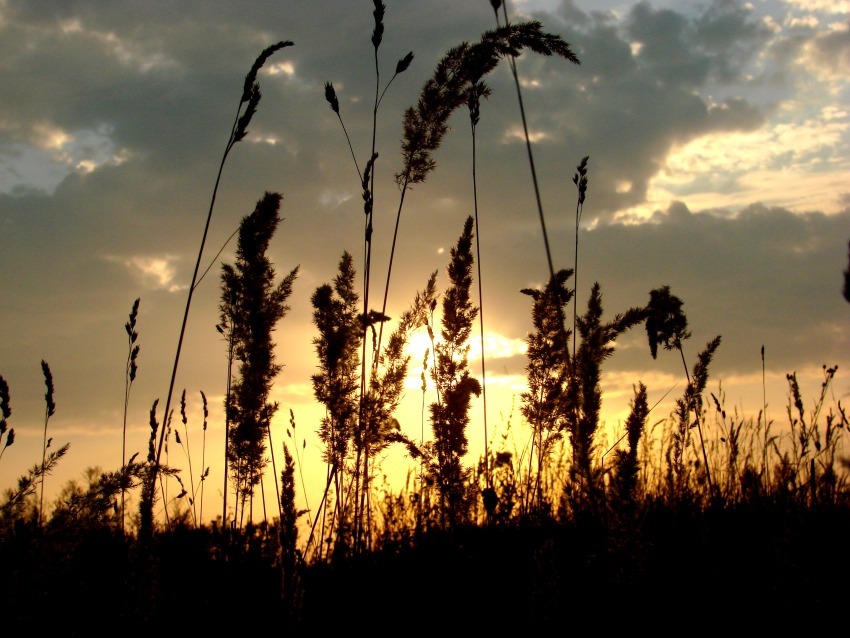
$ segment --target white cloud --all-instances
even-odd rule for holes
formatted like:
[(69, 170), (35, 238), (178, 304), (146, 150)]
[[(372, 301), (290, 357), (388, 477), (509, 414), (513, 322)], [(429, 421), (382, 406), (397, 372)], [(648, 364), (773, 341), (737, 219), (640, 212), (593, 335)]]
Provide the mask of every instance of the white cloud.
[(820, 12), (835, 15), (843, 15), (850, 14), (850, 0), (785, 0), (788, 5), (803, 11)]
[(288, 76), (293, 76), (295, 73), (295, 66), (293, 62), (289, 61), (285, 61), (277, 63), (269, 65), (265, 72), (273, 76), (282, 74)]
[(175, 283), (176, 270), (175, 263), (179, 258), (170, 255), (162, 256), (133, 256), (129, 257), (107, 256), (103, 257), (108, 261), (124, 265), (146, 288), (165, 290), (172, 293), (186, 290), (188, 286)]
[(323, 207), (330, 208), (336, 208), (345, 202), (351, 199), (352, 195), (350, 192), (343, 190), (329, 188), (322, 191), (319, 196), (319, 202)]
[[(506, 130), (503, 136), (503, 142), (507, 143), (526, 140), (525, 133), (521, 126), (515, 126)], [(533, 131), (529, 130), (528, 137), (531, 142), (534, 143), (549, 139), (551, 137), (548, 133), (541, 131)]]
[(847, 112), (834, 107), (825, 107), (818, 115), (801, 121), (782, 123), (748, 132), (725, 132), (706, 135), (676, 148), (667, 156), (663, 170), (651, 180), (648, 198), (659, 204), (669, 199), (686, 195), (690, 204), (699, 207), (743, 206), (753, 201), (780, 202), (794, 210), (821, 210), (834, 213), (844, 208), (837, 195), (848, 188), (846, 180), (850, 167), (846, 159), (846, 139), (850, 126)]
[(84, 129), (69, 131), (49, 122), (42, 121), (34, 124), (26, 137), (27, 143), (17, 142), (0, 146), (0, 192), (11, 192), (14, 188), (36, 189), (51, 193), (63, 179), (74, 172), (88, 174), (103, 166), (118, 166), (129, 160), (132, 154), (126, 149), (116, 147), (112, 139), (113, 132), (111, 126), (103, 125), (93, 129)]

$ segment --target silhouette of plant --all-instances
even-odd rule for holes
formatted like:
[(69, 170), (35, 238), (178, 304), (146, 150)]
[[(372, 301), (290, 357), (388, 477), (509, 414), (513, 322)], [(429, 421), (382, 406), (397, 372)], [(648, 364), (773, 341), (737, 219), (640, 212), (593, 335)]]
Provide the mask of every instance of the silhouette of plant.
[[(326, 409), (326, 415), (322, 418), (318, 434), (324, 446), (323, 459), (328, 466), (327, 481), (320, 509), (324, 506), (330, 487), (334, 485), (337, 498), (335, 505), (337, 544), (345, 543), (346, 530), (344, 513), (346, 509), (342, 484), (346, 458), (349, 453), (357, 417), (359, 380), (358, 374), (360, 341), (362, 333), (358, 309), (359, 298), (355, 288), (355, 273), (352, 255), (345, 250), (339, 262), (338, 273), (332, 284), (325, 284), (317, 288), (310, 299), (313, 307), (313, 322), (320, 333), (313, 340), (318, 359), (319, 372), (312, 376), (314, 396)], [(330, 524), (333, 529), (333, 519)]]
[[(527, 500), (523, 505), (524, 511), (549, 509), (544, 499), (542, 478), (547, 457), (555, 444), (563, 438), (563, 430), (567, 427), (572, 410), (569, 401), (568, 387), (571, 374), (571, 363), (567, 345), (572, 332), (565, 327), (564, 309), (575, 294), (565, 286), (574, 271), (561, 269), (551, 278), (544, 289), (521, 289), (522, 293), (532, 297), (532, 319), (534, 330), (526, 337), (527, 349), (526, 377), (528, 389), (521, 394), (522, 404), (520, 412), (533, 429), (524, 494)], [(538, 466), (532, 472), (532, 463), (536, 456)]]
[[(193, 474), (191, 449), (189, 441), (188, 418), (186, 412), (186, 392), (184, 388), (180, 401), (180, 411), (185, 441), (181, 438), (179, 429), (174, 429), (175, 440), (183, 451), (189, 466), (190, 488), (186, 490), (181, 480), (177, 477), (184, 492), (183, 496), (188, 496), (191, 516), (193, 526), (200, 527), (203, 520), (203, 485), (209, 474), (209, 467), (205, 465), (205, 450), (208, 409), (206, 397), (202, 391), (200, 392), (203, 405), (203, 417), (202, 430), (203, 434), (201, 470), (197, 484)], [(200, 501), (200, 513), (198, 509), (198, 501)], [(187, 495), (191, 490), (191, 496)], [(197, 497), (199, 491), (201, 496)]]
[[(336, 114), (345, 135), (358, 175), (362, 192), (365, 219), (364, 234), (363, 301), (363, 317), (372, 316), (369, 308), (372, 266), (372, 244), (374, 201), (375, 164), (378, 157), (377, 146), (377, 117), (380, 104), (389, 87), (397, 76), (408, 69), (414, 57), (411, 51), (397, 62), (394, 73), (382, 90), (378, 51), (383, 40), (384, 28), (383, 20), (386, 7), (382, 1), (374, 0), (374, 26), (371, 38), (374, 54), (375, 80), (375, 90), (372, 114), (371, 146), (369, 158), (362, 173), (341, 115), (339, 101), (332, 83), (325, 82), (325, 97), (331, 108)], [(361, 348), (360, 401), (365, 400), (370, 380), (379, 361), (377, 342), (373, 341), (373, 352), (367, 353), (367, 332), (370, 328), (369, 322), (363, 322)], [(358, 476), (369, 477), (369, 464), (374, 455), (369, 450), (370, 440), (367, 436), (363, 442), (365, 446), (363, 453), (358, 455), (355, 472), (356, 484), (355, 508), (359, 508), (362, 497)], [(358, 430), (362, 431), (369, 426), (363, 423), (364, 405), (359, 407), (359, 417)], [(359, 521), (359, 516), (355, 512), (355, 518)], [(367, 364), (371, 356), (371, 366)], [(367, 373), (367, 368), (373, 371)]]
[[(98, 467), (87, 467), (84, 474), (87, 484), (83, 487), (75, 481), (69, 481), (57, 497), (49, 524), (53, 529), (60, 529), (64, 526), (71, 527), (80, 526), (96, 528), (113, 526), (122, 513), (117, 503), (118, 495), (134, 488), (144, 479), (146, 472), (144, 464), (135, 462), (137, 454), (133, 454), (118, 472), (104, 472)], [(124, 531), (119, 522), (118, 527)]]
[(572, 467), (573, 489), (578, 491), (573, 496), (573, 505), (583, 510), (588, 505), (591, 509), (596, 506), (600, 487), (597, 473), (592, 464), (595, 445), (594, 440), (600, 421), (602, 403), (601, 374), (602, 363), (614, 353), (613, 343), (623, 333), (646, 319), (646, 309), (635, 307), (615, 316), (610, 322), (602, 323), (602, 298), (600, 285), (597, 281), (593, 286), (585, 314), (578, 318), (578, 329), (581, 340), (574, 362), (568, 389), (568, 404), (570, 408), (567, 424), (572, 450)]
[(47, 451), (51, 444), (52, 440), (47, 437), (48, 422), (50, 417), (54, 415), (56, 407), (54, 400), (54, 387), (52, 373), (47, 363), (42, 359), (41, 365), (45, 381), (46, 388), (45, 399), (46, 406), (45, 410), (43, 446), (42, 470), (40, 474), (40, 481), (39, 516), (38, 521), (40, 526), (43, 522), (43, 509), (44, 487), (44, 481), (46, 474), (44, 467), (46, 462)]
[[(464, 42), (450, 49), (439, 62), (432, 77), (423, 86), (416, 106), (408, 108), (404, 113), (402, 151), (403, 167), (394, 177), (401, 191), (390, 253), (382, 311), (385, 315), (400, 219), (406, 192), (412, 185), (424, 182), (428, 174), (436, 168), (436, 161), (433, 157), (448, 130), (448, 119), (458, 107), (469, 103), (470, 93), (485, 90), (478, 85), (482, 78), (494, 70), (503, 57), (517, 57), (525, 48), (544, 56), (554, 55), (578, 62), (568, 44), (558, 36), (543, 32), (541, 23), (535, 21), (502, 27), (483, 33), (479, 42), (472, 44)], [(378, 343), (380, 347), (381, 337), (379, 332)]]
[(8, 384), (4, 378), (0, 374), (0, 442), (2, 442), (3, 434), (6, 434), (6, 440), (0, 452), (0, 460), (7, 449), (14, 443), (15, 437), (15, 433), (14, 428), (9, 428), (7, 434), (7, 419), (11, 416), (10, 397), (10, 393)]
[[(682, 397), (677, 399), (675, 413), (677, 421), (677, 428), (671, 440), (672, 453), (669, 457), (672, 474), (668, 480), (669, 485), (677, 496), (681, 496), (681, 490), (685, 487), (686, 469), (683, 462), (683, 455), (689, 439), (690, 428), (697, 427), (700, 433), (706, 475), (710, 493), (714, 492), (705, 445), (702, 437), (700, 424), (703, 410), (703, 402), (702, 395), (705, 389), (708, 377), (708, 367), (716, 350), (720, 345), (721, 337), (717, 336), (707, 344), (704, 350), (699, 354), (692, 373), (688, 374), (688, 384)], [(691, 422), (691, 414), (695, 415), (695, 422)]]
[[(16, 488), (7, 491), (2, 504), (0, 504), (0, 532), (5, 532), (7, 527), (19, 519), (29, 497), (34, 497), (37, 487), (43, 482), (43, 478), (51, 473), (59, 462), (66, 454), (70, 447), (70, 443), (66, 443), (61, 447), (45, 455), (41, 464), (37, 464), (30, 468), (26, 474), (19, 477)], [(38, 524), (40, 525), (41, 506), (40, 506)]]
[(275, 362), (273, 334), (278, 322), (290, 311), (287, 302), (299, 270), (297, 266), (276, 285), (275, 271), (266, 254), (271, 240), (281, 220), (278, 214), (281, 198), (280, 194), (267, 192), (257, 203), (253, 212), (241, 219), (235, 265), (222, 264), (222, 297), (232, 301), (229, 325), (232, 332), (234, 357), (239, 363), (238, 377), (232, 384), (224, 403), (231, 426), (227, 446), (233, 481), (239, 494), (243, 515), (246, 502), (261, 479), (266, 462), (264, 456), (271, 421), (279, 405), (268, 400), (272, 385), (282, 366)]
[[(511, 52), (509, 59), (509, 64), (514, 81), (519, 106), (531, 176), (547, 259), (550, 279), (555, 277), (555, 271), (546, 227), (545, 218), (535, 166), (520, 82), (515, 59), (519, 54)], [(491, 5), (494, 11), (496, 22), (498, 28), (508, 28), (512, 26), (508, 18), (507, 3), (499, 0), (491, 0)], [(567, 43), (563, 43), (555, 53), (574, 64), (579, 65), (580, 61), (572, 51)], [(505, 27), (501, 27), (498, 8), (502, 9)]]
[(614, 455), (614, 477), (611, 484), (614, 496), (614, 506), (618, 508), (620, 513), (630, 517), (634, 513), (638, 497), (636, 492), (638, 483), (638, 458), (640, 439), (644, 432), (649, 411), (647, 400), (647, 388), (642, 382), (635, 387), (629, 415), (626, 420), (625, 427), (628, 446), (626, 450), (615, 450)]
[[(294, 45), (292, 41), (280, 41), (264, 49), (255, 61), (246, 76), (235, 119), (221, 160), (212, 195), (206, 221), (188, 294), (174, 361), (171, 378), (164, 408), (165, 419), (168, 419), (180, 356), (193, 294), (199, 280), (198, 274), (218, 190), (225, 162), (232, 148), (247, 135), (249, 125), (258, 107), (261, 97), (257, 74), (269, 57), (282, 48)], [(167, 427), (162, 429), (156, 451), (153, 471), (150, 477), (151, 482), (156, 482)], [(149, 491), (153, 491), (153, 486), (149, 486)]]
[(466, 521), (469, 504), (467, 486), (470, 470), (462, 465), (462, 458), (468, 451), (467, 429), (471, 396), (480, 396), (481, 388), (479, 381), (470, 375), (468, 364), (469, 338), (478, 310), (470, 300), (473, 259), (472, 253), (473, 219), (470, 215), (465, 221), (462, 233), (451, 252), (451, 260), (447, 269), (451, 284), (443, 296), (441, 340), (434, 346), (434, 364), (432, 375), (437, 392), (437, 401), (430, 405), (431, 421), (434, 437), (433, 446), (434, 458), (428, 469), (440, 492), (443, 521), (453, 527)]
[(284, 442), (284, 464), (280, 478), (280, 510), (281, 514), (279, 534), (282, 576), (282, 596), (284, 604), (284, 612), (289, 616), (283, 619), (287, 627), (291, 627), (297, 623), (298, 619), (297, 613), (299, 608), (300, 578), (304, 565), (304, 558), (297, 548), (298, 536), (297, 520), (307, 511), (297, 509), (296, 505), (295, 474), (294, 460)]
[[(136, 298), (131, 309), (128, 320), (125, 324), (125, 329), (128, 339), (128, 355), (125, 373), (125, 381), (124, 404), (122, 438), (122, 468), (126, 466), (126, 436), (130, 391), (137, 374), (137, 361), (140, 350), (140, 345), (136, 343), (138, 336), (136, 329), (136, 324), (140, 302), (140, 298)], [(121, 530), (125, 530), (125, 501), (126, 489), (121, 490)]]
[(848, 242), (848, 267), (844, 272), (843, 295), (846, 300), (850, 303), (850, 242)]
[[(656, 359), (658, 344), (669, 350), (675, 349), (679, 351), (688, 382), (688, 387), (685, 392), (684, 403), (685, 408), (694, 410), (695, 421), (694, 425), (698, 430), (707, 480), (712, 490), (712, 478), (701, 425), (702, 401), (701, 394), (705, 381), (697, 397), (692, 395), (693, 383), (689, 373), (682, 346), (683, 341), (690, 338), (691, 334), (687, 329), (687, 318), (682, 309), (683, 303), (681, 299), (671, 293), (668, 285), (650, 291), (650, 298), (647, 308), (646, 328), (652, 358)], [(682, 446), (686, 444), (686, 433), (692, 426), (688, 425), (679, 435), (683, 439), (676, 444)], [(676, 447), (677, 468), (681, 462), (681, 449)], [(680, 414), (680, 420), (690, 421), (686, 414)], [(716, 346), (707, 354), (709, 362)], [(700, 355), (700, 360), (706, 355), (706, 351)], [(721, 338), (717, 337), (717, 346)]]
[(371, 543), (371, 474), (367, 460), (372, 460), (392, 442), (399, 441), (398, 424), (394, 415), (402, 395), (410, 357), (405, 354), (405, 347), (412, 332), (427, 323), (428, 312), (436, 300), (436, 272), (431, 275), (424, 290), (417, 293), (410, 308), (402, 314), (395, 329), (378, 359), (378, 365), (371, 368), (368, 391), (361, 399), (357, 399), (361, 326), (365, 323), (374, 334), (374, 324), (388, 319), (375, 311), (367, 317), (357, 314), (358, 296), (354, 289), (355, 273), (351, 254), (344, 252), (339, 264), (339, 273), (332, 284), (320, 286), (312, 297), (314, 323), (320, 332), (314, 340), (321, 370), (312, 376), (315, 397), (327, 408), (318, 435), (325, 446), (324, 457), (328, 467), (327, 483), (320, 508), (325, 508), (332, 485), (335, 496), (334, 518), (329, 523), (332, 529), (336, 526), (335, 552), (341, 557), (350, 548), (357, 552)]
[[(578, 252), (580, 223), (588, 184), (587, 171), (587, 163), (590, 156), (584, 156), (576, 169), (576, 172), (573, 177), (573, 181), (577, 188), (577, 196), (575, 220), (574, 274), (574, 284), (576, 291), (578, 288)], [(577, 297), (575, 297), (573, 307), (573, 334), (575, 334), (577, 329)], [(576, 342), (574, 339), (573, 344), (573, 358), (575, 358), (576, 352)]]

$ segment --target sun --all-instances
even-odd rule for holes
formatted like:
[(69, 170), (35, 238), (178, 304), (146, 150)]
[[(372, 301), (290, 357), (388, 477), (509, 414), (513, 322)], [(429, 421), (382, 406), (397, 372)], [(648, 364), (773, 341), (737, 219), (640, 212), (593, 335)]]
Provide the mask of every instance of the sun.
[(405, 350), (406, 355), (410, 356), (410, 371), (418, 377), (421, 370), (423, 360), (427, 357), (427, 363), (429, 370), (433, 361), (433, 348), (431, 340), (425, 327), (416, 330), (411, 334), (406, 345)]

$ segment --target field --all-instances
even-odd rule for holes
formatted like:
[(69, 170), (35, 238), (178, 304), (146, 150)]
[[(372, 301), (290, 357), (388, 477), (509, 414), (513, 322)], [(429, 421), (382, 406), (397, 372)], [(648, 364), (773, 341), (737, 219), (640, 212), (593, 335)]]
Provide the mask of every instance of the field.
[[(407, 192), (427, 180), (453, 114), (468, 111), (473, 154), (481, 101), (491, 92), (484, 80), (499, 64), (510, 65), (522, 111), (522, 89), (515, 61), (522, 52), (581, 63), (568, 44), (536, 22), (509, 23), (500, 2), (491, 2), (499, 27), (447, 51), (404, 118), (398, 206), (386, 280), (372, 272), (375, 145), (362, 165), (353, 152), (334, 85), (326, 82), (323, 93), (347, 141), (363, 191), (363, 243), (356, 254), (342, 252), (335, 276), (310, 295), (316, 366), (311, 389), (324, 414), (318, 427), (325, 481), (319, 504), (307, 509), (298, 506), (305, 467), (292, 416), (286, 441), (271, 441), (271, 424), (280, 407), (271, 392), (284, 363), (276, 358), (275, 328), (287, 316), (299, 267), (279, 277), (267, 253), (280, 223), (281, 194), (266, 191), (239, 224), (235, 262), (221, 265), (218, 333), (227, 347), (225, 491), (220, 515), (203, 515), (203, 491), (211, 460), (188, 451), (207, 431), (208, 401), (203, 392), (203, 425), (190, 431), (185, 396), (175, 385), (194, 292), (204, 275), (206, 230), (197, 255), (167, 396), (151, 405), (145, 458), (126, 453), (128, 407), (140, 364), (139, 299), (128, 314), (124, 407), (124, 459), (113, 472), (92, 467), (84, 483), (69, 482), (51, 502), (44, 499), (44, 486), (69, 450), (51, 443), (56, 383), (48, 361), (40, 362), (46, 388), (41, 456), (0, 498), (0, 597), (4, 628), (73, 635), (143, 635), (272, 630), (292, 634), (357, 630), (376, 634), (541, 631), (819, 631), (844, 624), (850, 556), (843, 544), (850, 535), (850, 419), (833, 390), (839, 367), (825, 363), (820, 393), (804, 397), (795, 373), (789, 371), (786, 413), (780, 419), (728, 409), (723, 391), (710, 392), (711, 365), (724, 337), (696, 345), (698, 355), (689, 361), (682, 346), (692, 338), (682, 299), (667, 285), (647, 290), (647, 304), (606, 313), (600, 284), (578, 286), (580, 224), (593, 172), (589, 156), (575, 162), (575, 260), (568, 269), (554, 267), (540, 197), (536, 201), (549, 271), (546, 286), (522, 289), (534, 329), (526, 335), (526, 389), (505, 433), (484, 425), (483, 454), (470, 455), (471, 403), (487, 397), (487, 372), (469, 363), (473, 340), (484, 334), (477, 203), (461, 225), (444, 267), (448, 283), (439, 290), (436, 271), (413, 293), (407, 309), (387, 309), (394, 255)], [(640, 333), (651, 356), (681, 359), (681, 388), (671, 415), (657, 417), (643, 383), (635, 383), (622, 438), (609, 442), (602, 434), (603, 368), (619, 337)], [(209, 204), (206, 229), (214, 216), (219, 180), (234, 147), (244, 140), (262, 100), (258, 72), (291, 42), (282, 40), (263, 49), (248, 72)], [(402, 431), (396, 415), (409, 378), (421, 365), (423, 432), (418, 438)], [(14, 390), (0, 375), (0, 463), (15, 450)], [(381, 484), (380, 456), (390, 448), (401, 448), (412, 463), (401, 488)], [(254, 501), (271, 476), (277, 509), (260, 517)], [(385, 91), (411, 64), (412, 53), (400, 59), (390, 80), (375, 91), (375, 118)], [(373, 41), (376, 61), (383, 36), (383, 4), (375, 1)], [(168, 465), (167, 444), (185, 451), (186, 467)], [(410, 352), (416, 331), (429, 335), (424, 352)], [(534, 190), (533, 152), (522, 112)], [(843, 293), (850, 304), (850, 265)]]

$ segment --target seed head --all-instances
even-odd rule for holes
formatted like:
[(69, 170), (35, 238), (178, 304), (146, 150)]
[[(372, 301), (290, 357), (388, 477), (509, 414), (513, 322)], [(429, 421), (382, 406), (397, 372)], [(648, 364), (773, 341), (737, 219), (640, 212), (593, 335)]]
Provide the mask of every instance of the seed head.
[(45, 398), (47, 410), (47, 416), (49, 417), (54, 415), (56, 406), (53, 399), (54, 391), (53, 378), (48, 364), (42, 359), (41, 365), (45, 379), (46, 391)]
[(384, 14), (386, 7), (380, 0), (374, 0), (375, 10), (374, 8), (373, 15), (375, 19), (375, 27), (372, 35), (372, 39), (373, 46), (377, 49), (381, 43), (384, 29), (383, 20)]
[(245, 79), (242, 97), (240, 103), (248, 102), (250, 100), (258, 72), (270, 56), (278, 50), (285, 47), (294, 45), (292, 41), (282, 41), (268, 47), (262, 51), (255, 61)]
[(335, 90), (331, 82), (325, 82), (325, 97), (333, 111), (339, 115), (339, 103), (336, 95)]
[(402, 73), (407, 70), (414, 57), (412, 50), (403, 58), (398, 62), (396, 68), (395, 73), (398, 74)]

